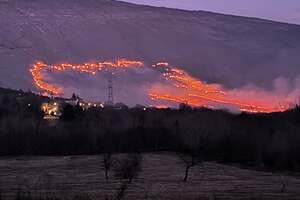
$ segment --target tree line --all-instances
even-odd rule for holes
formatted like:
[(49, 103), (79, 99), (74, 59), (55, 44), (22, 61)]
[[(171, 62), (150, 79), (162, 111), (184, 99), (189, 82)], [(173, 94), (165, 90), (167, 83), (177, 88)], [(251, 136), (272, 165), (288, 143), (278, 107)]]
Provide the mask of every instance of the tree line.
[(300, 171), (300, 108), (296, 107), (285, 112), (266, 114), (233, 114), (225, 111), (202, 108), (194, 109), (184, 105), (179, 109), (156, 109), (126, 108), (117, 110), (110, 108), (105, 109), (93, 108), (85, 110), (78, 106), (65, 106), (60, 120), (44, 120), (40, 107), (42, 103), (50, 99), (27, 92), (1, 89), (0, 94), (0, 155), (69, 155), (92, 154), (106, 154), (109, 161), (109, 155), (115, 153), (131, 152), (170, 151), (178, 153), (186, 164), (187, 168), (186, 172), (188, 175), (188, 169), (200, 161), (209, 160), (215, 160), (221, 162), (234, 162), (249, 166), (280, 170), (282, 169)]

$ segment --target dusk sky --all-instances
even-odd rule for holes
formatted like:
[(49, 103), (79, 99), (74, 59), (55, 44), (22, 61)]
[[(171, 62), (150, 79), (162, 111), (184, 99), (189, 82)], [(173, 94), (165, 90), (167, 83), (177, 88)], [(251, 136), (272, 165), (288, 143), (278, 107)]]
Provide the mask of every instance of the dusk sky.
[(125, 1), (140, 4), (145, 4), (149, 5), (176, 8), (191, 10), (202, 10), (215, 12), (220, 13), (254, 17), (262, 18), (277, 21), (292, 23), (300, 25), (300, 0), (123, 0)]

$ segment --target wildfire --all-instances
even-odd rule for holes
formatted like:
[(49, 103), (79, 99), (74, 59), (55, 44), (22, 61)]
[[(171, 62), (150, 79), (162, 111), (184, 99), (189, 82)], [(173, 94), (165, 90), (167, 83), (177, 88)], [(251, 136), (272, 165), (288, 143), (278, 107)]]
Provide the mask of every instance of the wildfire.
[(54, 85), (45, 82), (42, 73), (43, 71), (48, 69), (49, 70), (61, 72), (68, 70), (71, 70), (76, 71), (82, 73), (86, 73), (94, 75), (99, 71), (105, 70), (126, 69), (134, 67), (139, 67), (143, 66), (143, 63), (138, 61), (124, 59), (120, 59), (115, 62), (111, 62), (107, 61), (103, 62), (85, 63), (81, 65), (64, 64), (66, 63), (55, 65), (48, 65), (42, 62), (37, 62), (33, 64), (30, 70), (31, 73), (33, 78), (34, 83), (38, 88), (43, 90), (45, 94), (46, 93), (52, 94), (54, 95), (58, 95), (62, 93), (62, 89)]
[(39, 88), (45, 91), (43, 92), (45, 93), (49, 93), (57, 95), (57, 94), (61, 93), (61, 89), (45, 82), (43, 81), (43, 77), (41, 71), (48, 66), (42, 62), (35, 62), (37, 63), (33, 64), (31, 69), (30, 70), (35, 85)]
[[(167, 89), (163, 87), (155, 86), (149, 89), (148, 94), (150, 99), (154, 101), (161, 101), (177, 103), (185, 103), (194, 106), (213, 107), (217, 105), (233, 106), (238, 108), (242, 111), (258, 113), (262, 112), (265, 113), (275, 112), (284, 110), (284, 108), (272, 104), (268, 104), (254, 100), (249, 99), (245, 100), (240, 99), (232, 94), (232, 91), (224, 89), (220, 84), (208, 84), (191, 76), (186, 72), (178, 67), (172, 67), (168, 62), (161, 62), (156, 64), (152, 65), (155, 70), (159, 70), (161, 72), (161, 76), (164, 80), (164, 86), (172, 89)], [(45, 82), (43, 74), (46, 70), (61, 72), (68, 70), (76, 71), (82, 73), (87, 73), (93, 75), (100, 71), (106, 70), (127, 69), (131, 68), (144, 67), (144, 63), (140, 61), (123, 59), (121, 59), (114, 62), (110, 61), (98, 62), (90, 62), (77, 65), (69, 64), (65, 63), (56, 65), (48, 65), (42, 62), (37, 62), (32, 65), (30, 70), (35, 85), (45, 93), (56, 95), (62, 94), (62, 89), (52, 84)]]
[(153, 88), (149, 91), (149, 95), (152, 100), (161, 100), (173, 102), (178, 103), (185, 103), (194, 106), (210, 107), (209, 104), (218, 104), (238, 107), (242, 111), (256, 113), (266, 113), (282, 111), (285, 110), (277, 106), (271, 105), (267, 105), (249, 100), (247, 101), (238, 100), (233, 97), (229, 95), (230, 91), (229, 92), (224, 89), (220, 85), (216, 84), (208, 84), (194, 78), (189, 75), (184, 71), (176, 67), (168, 67), (171, 66), (167, 63), (158, 63), (152, 67), (158, 68), (163, 71), (162, 75), (167, 82), (179, 90), (178, 92), (180, 95), (175, 94), (171, 92), (161, 91), (160, 88)]

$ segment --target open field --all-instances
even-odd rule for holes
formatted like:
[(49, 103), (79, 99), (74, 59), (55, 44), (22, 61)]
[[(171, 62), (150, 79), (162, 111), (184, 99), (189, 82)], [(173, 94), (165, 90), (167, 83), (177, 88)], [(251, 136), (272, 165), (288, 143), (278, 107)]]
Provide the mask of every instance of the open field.
[[(178, 155), (167, 153), (143, 154), (142, 164), (142, 168), (137, 178), (130, 184), (125, 192), (124, 199), (300, 199), (300, 178), (296, 176), (281, 175), (276, 173), (256, 171), (218, 164), (213, 162), (205, 162), (191, 169), (189, 179), (187, 183), (182, 182), (184, 174), (185, 167)], [(122, 182), (113, 175), (113, 170), (111, 171), (109, 182), (105, 181), (102, 158), (102, 156), (65, 156), (63, 157), (12, 157), (8, 158), (2, 157), (0, 160), (0, 188), (2, 192), (2, 199), (11, 199), (15, 197), (18, 192), (24, 195), (30, 194), (32, 196), (47, 197), (71, 198), (78, 195), (83, 196), (88, 196), (93, 199), (115, 199)], [(117, 160), (120, 155), (112, 157)], [(283, 185), (285, 185), (285, 191), (282, 192)]]

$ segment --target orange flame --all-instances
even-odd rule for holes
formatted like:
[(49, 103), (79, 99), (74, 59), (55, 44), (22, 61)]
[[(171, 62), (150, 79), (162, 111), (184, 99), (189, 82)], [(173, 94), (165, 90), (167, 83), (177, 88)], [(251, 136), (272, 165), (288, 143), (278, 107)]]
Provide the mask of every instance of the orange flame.
[(180, 91), (180, 96), (173, 93), (161, 92), (161, 88), (153, 88), (149, 91), (149, 95), (152, 100), (161, 100), (173, 102), (178, 103), (184, 103), (188, 104), (192, 106), (197, 106), (210, 107), (209, 104), (220, 104), (238, 107), (241, 111), (257, 113), (262, 113), (279, 112), (285, 110), (277, 106), (271, 105), (267, 105), (249, 100), (245, 101), (235, 99), (229, 95), (230, 91), (227, 91), (217, 84), (208, 84), (194, 78), (189, 75), (184, 71), (178, 68), (174, 67), (169, 67), (169, 63), (159, 63), (152, 66), (160, 69), (163, 71), (163, 76), (165, 80)]
[(63, 64), (53, 65), (51, 66), (46, 64), (42, 62), (37, 62), (33, 64), (30, 70), (34, 83), (38, 88), (43, 90), (47, 93), (53, 94), (54, 95), (58, 95), (62, 93), (62, 89), (60, 88), (45, 82), (42, 73), (42, 71), (46, 69), (47, 68), (54, 71), (62, 72), (66, 70), (72, 70), (77, 71), (81, 73), (88, 73), (94, 75), (99, 71), (106, 70), (122, 69), (126, 69), (132, 67), (139, 67), (144, 66), (142, 62), (131, 60), (121, 59), (114, 62), (109, 62), (107, 61), (103, 62), (91, 63), (85, 63), (81, 65)]
[[(162, 75), (168, 86), (177, 89), (171, 91), (167, 89), (162, 89), (162, 87), (157, 87), (153, 86), (148, 93), (149, 97), (154, 101), (163, 101), (179, 103), (185, 103), (194, 106), (212, 107), (219, 104), (229, 106), (233, 106), (238, 108), (242, 111), (257, 113), (266, 113), (283, 111), (283, 110), (287, 109), (279, 106), (274, 106), (274, 104), (268, 104), (249, 99), (245, 100), (237, 99), (230, 90), (225, 90), (220, 84), (208, 84), (200, 80), (195, 79), (184, 71), (176, 67), (171, 67), (169, 63), (165, 62), (162, 62), (152, 65), (154, 68), (161, 71)], [(32, 65), (30, 70), (35, 86), (47, 93), (57, 95), (62, 94), (62, 89), (54, 85), (45, 82), (42, 72), (47, 69), (60, 72), (67, 70), (73, 70), (82, 73), (86, 73), (94, 75), (98, 72), (104, 70), (127, 69), (137, 67), (143, 67), (145, 63), (134, 60), (121, 59), (114, 62), (108, 61), (102, 62), (86, 63), (79, 65), (66, 64), (48, 65), (42, 62), (37, 62)]]

